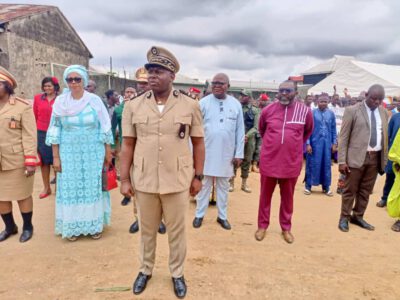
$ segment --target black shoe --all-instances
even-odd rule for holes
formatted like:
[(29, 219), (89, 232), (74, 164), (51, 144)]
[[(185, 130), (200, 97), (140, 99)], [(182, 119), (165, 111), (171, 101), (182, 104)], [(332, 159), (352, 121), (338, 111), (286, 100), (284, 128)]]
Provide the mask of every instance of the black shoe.
[(151, 276), (152, 275), (146, 275), (141, 272), (140, 271), (133, 285), (133, 293), (137, 295), (141, 293), (145, 290), (148, 280), (150, 280)]
[(210, 202), (209, 200), (209, 206), (215, 206), (216, 205), (216, 201), (215, 200), (211, 200)]
[(131, 199), (130, 197), (124, 197), (121, 202), (121, 205), (124, 206), (128, 205), (130, 203)]
[(183, 276), (179, 278), (172, 278), (173, 283), (174, 287), (174, 291), (176, 296), (181, 299), (185, 297), (186, 295), (187, 289), (185, 281), (184, 276)]
[(134, 233), (138, 232), (139, 231), (139, 227), (138, 220), (137, 220), (130, 226), (129, 231), (129, 232), (133, 234)]
[(12, 235), (14, 235), (18, 233), (18, 228), (15, 224), (15, 226), (12, 232), (10, 233), (5, 230), (0, 233), (0, 242), (1, 242), (7, 239)]
[(359, 217), (352, 216), (350, 219), (350, 221), (351, 223), (359, 226), (364, 229), (372, 231), (375, 230), (375, 227), (365, 221), (363, 218)]
[(166, 232), (166, 227), (164, 223), (162, 221), (159, 226), (158, 233), (163, 234), (167, 233)]
[(349, 230), (348, 219), (343, 217), (341, 219), (340, 217), (338, 228), (343, 232), (348, 232)]
[(224, 229), (229, 230), (231, 229), (231, 225), (229, 224), (228, 220), (223, 220), (218, 217), (217, 220), (217, 221)]
[(50, 182), (50, 184), (56, 184), (56, 177), (54, 177)]
[(376, 203), (376, 206), (381, 208), (386, 207), (387, 204), (386, 201), (385, 201), (381, 199), (381, 200)]
[(194, 228), (200, 228), (202, 224), (203, 218), (201, 218), (195, 217), (193, 221), (193, 223), (192, 223)]
[(33, 234), (33, 226), (32, 229), (28, 230), (23, 230), (23, 231), (20, 237), (19, 241), (22, 243), (26, 242), (32, 238)]

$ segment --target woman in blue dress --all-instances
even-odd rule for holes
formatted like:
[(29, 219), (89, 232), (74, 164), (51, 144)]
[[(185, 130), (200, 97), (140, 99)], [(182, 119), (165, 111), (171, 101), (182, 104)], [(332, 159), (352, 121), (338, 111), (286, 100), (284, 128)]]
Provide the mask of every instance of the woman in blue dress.
[(47, 133), (46, 144), (52, 145), (54, 171), (59, 172), (57, 178), (55, 233), (73, 242), (81, 235), (89, 235), (94, 239), (100, 238), (104, 225), (109, 225), (111, 209), (109, 192), (102, 190), (102, 168), (110, 164), (112, 155), (110, 145), (113, 141), (111, 129), (111, 123), (106, 109), (100, 98), (94, 94), (85, 91), (84, 87), (88, 82), (88, 73), (84, 66), (72, 65), (67, 68), (64, 73), (64, 80), (70, 90), (57, 97), (54, 105), (50, 125)]

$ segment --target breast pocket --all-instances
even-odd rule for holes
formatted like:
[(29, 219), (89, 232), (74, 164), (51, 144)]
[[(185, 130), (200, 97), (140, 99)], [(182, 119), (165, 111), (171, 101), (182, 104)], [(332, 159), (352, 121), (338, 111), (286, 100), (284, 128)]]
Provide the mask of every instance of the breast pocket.
[(236, 129), (236, 125), (238, 120), (238, 118), (237, 114), (233, 113), (228, 113), (225, 118), (225, 123), (226, 123), (224, 127), (228, 130), (231, 131)]
[(145, 137), (147, 136), (149, 131), (148, 124), (148, 116), (133, 116), (132, 119), (132, 124), (135, 128), (137, 136), (140, 137)]
[(20, 129), (22, 128), (21, 119), (21, 115), (15, 115), (9, 116), (9, 115), (2, 118), (2, 123), (6, 123), (7, 128), (12, 129)]
[(190, 132), (190, 127), (192, 123), (192, 116), (176, 116), (174, 119), (174, 127), (175, 133), (172, 133), (177, 137), (183, 139), (189, 136)]

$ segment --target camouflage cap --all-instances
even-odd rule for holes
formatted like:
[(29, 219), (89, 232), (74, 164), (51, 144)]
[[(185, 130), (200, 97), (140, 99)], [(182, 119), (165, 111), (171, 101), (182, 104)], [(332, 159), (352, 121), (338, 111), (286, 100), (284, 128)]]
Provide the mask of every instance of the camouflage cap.
[(242, 89), (240, 93), (240, 94), (245, 96), (252, 97), (252, 95), (251, 91), (246, 89)]

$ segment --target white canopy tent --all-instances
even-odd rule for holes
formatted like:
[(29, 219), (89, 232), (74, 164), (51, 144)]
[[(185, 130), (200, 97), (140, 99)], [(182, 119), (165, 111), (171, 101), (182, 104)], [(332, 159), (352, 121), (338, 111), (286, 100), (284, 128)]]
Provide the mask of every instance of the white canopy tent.
[(367, 91), (370, 86), (374, 84), (380, 84), (385, 88), (386, 96), (400, 96), (400, 66), (364, 62), (355, 60), (352, 60), (343, 65), (326, 78), (308, 90), (308, 94), (318, 94), (324, 92), (332, 94), (334, 85), (336, 85), (337, 93), (342, 96), (345, 88), (347, 88), (348, 92), (351, 96), (358, 96), (363, 91)]

